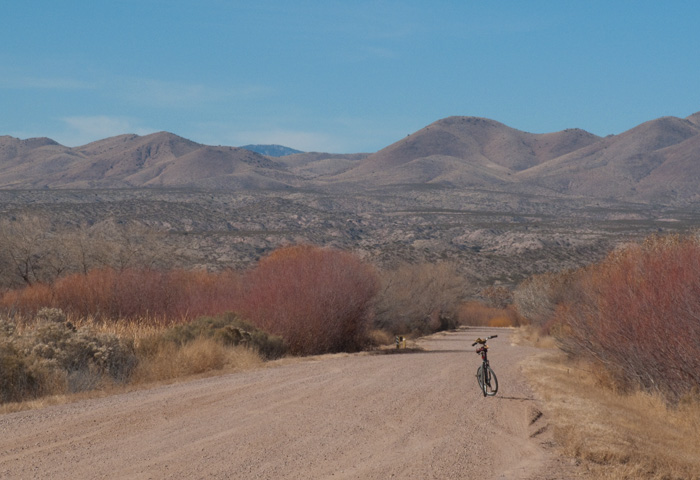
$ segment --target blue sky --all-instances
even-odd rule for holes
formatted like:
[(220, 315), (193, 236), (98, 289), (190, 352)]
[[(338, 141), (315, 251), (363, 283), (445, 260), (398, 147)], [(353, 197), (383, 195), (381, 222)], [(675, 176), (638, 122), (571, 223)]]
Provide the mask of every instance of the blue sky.
[(456, 115), (487, 117), (524, 131), (542, 133), (577, 127), (599, 135), (617, 134), (648, 120), (667, 115), (685, 117), (700, 110), (700, 1), (480, 1), (462, 0), (398, 1), (166, 0), (56, 1), (21, 0), (3, 5), (0, 33), (0, 134), (24, 138), (44, 135), (71, 147), (122, 133), (144, 134), (165, 130), (204, 144), (237, 146), (252, 143), (277, 143), (302, 150), (346, 153), (376, 151), (441, 118)]

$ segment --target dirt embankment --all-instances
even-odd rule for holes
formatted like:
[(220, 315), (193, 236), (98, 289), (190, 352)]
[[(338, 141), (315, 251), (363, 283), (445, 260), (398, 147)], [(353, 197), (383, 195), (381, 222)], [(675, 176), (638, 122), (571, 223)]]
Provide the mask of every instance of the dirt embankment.
[[(133, 478), (137, 479), (184, 478), (295, 479), (308, 478), (371, 479), (544, 479), (579, 478), (569, 462), (556, 456), (547, 437), (547, 419), (539, 413), (538, 404), (524, 380), (518, 363), (537, 350), (510, 344), (508, 330), (474, 328), (434, 336), (420, 341), (425, 352), (378, 355), (363, 354), (326, 356), (253, 371), (193, 381), (99, 399), (0, 416), (0, 478), (62, 479)], [(489, 342), (491, 363), (501, 384), (497, 397), (483, 398), (474, 376), (480, 360), (471, 345), (474, 338), (496, 333), (500, 336)]]

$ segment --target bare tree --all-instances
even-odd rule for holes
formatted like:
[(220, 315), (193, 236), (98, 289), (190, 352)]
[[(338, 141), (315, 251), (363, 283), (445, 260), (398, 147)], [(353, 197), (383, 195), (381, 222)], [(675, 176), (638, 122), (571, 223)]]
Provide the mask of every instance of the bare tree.
[(96, 263), (102, 266), (108, 266), (120, 270), (131, 268), (152, 268), (160, 266), (169, 265), (170, 252), (163, 242), (163, 235), (136, 222), (121, 224), (112, 220), (108, 220), (94, 227), (90, 240), (92, 246), (91, 255)]
[(35, 283), (50, 280), (52, 274), (57, 270), (64, 270), (59, 264), (61, 257), (55, 254), (49, 219), (36, 216), (24, 215), (16, 218), (0, 220), (0, 242), (1, 246), (0, 261), (5, 273), (1, 282), (7, 286), (15, 286), (19, 284), (31, 285)]
[(66, 227), (53, 225), (47, 217), (22, 215), (14, 218), (0, 220), (0, 285), (11, 288), (38, 283), (51, 283), (61, 276), (72, 273), (86, 273), (92, 269), (109, 267), (121, 270), (129, 268), (150, 268), (169, 265), (171, 256), (160, 234), (137, 223), (122, 224), (107, 220), (95, 226)]
[(466, 297), (466, 281), (457, 271), (455, 265), (447, 262), (439, 263), (423, 263), (416, 265), (405, 264), (393, 270), (383, 272), (381, 276), (381, 290), (376, 302), (375, 311), (375, 322), (378, 327), (397, 333), (405, 333), (409, 331), (429, 332), (455, 325), (458, 307)]

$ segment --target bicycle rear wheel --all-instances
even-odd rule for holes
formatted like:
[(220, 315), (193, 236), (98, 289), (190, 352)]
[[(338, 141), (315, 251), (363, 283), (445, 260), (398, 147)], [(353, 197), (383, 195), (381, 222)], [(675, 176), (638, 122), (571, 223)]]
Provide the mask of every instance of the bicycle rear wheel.
[(484, 371), (483, 383), (480, 382), (485, 397), (486, 396), (493, 396), (497, 394), (498, 388), (498, 381), (496, 375), (490, 367), (489, 365)]

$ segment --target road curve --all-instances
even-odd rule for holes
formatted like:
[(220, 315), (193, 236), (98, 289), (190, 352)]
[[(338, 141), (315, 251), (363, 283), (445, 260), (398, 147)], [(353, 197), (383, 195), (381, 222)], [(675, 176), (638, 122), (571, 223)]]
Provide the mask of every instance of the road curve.
[[(0, 479), (97, 479), (102, 478), (157, 479), (208, 478), (273, 479), (511, 479), (574, 478), (560, 458), (538, 436), (547, 424), (537, 414), (537, 405), (517, 363), (538, 350), (511, 344), (508, 329), (471, 328), (432, 336), (419, 341), (424, 353), (331, 355), (251, 371), (197, 380), (103, 398), (0, 416)], [(499, 337), (489, 342), (491, 364), (498, 376), (500, 387), (497, 397), (483, 398), (474, 376), (480, 361), (471, 344), (476, 337), (498, 333)]]

